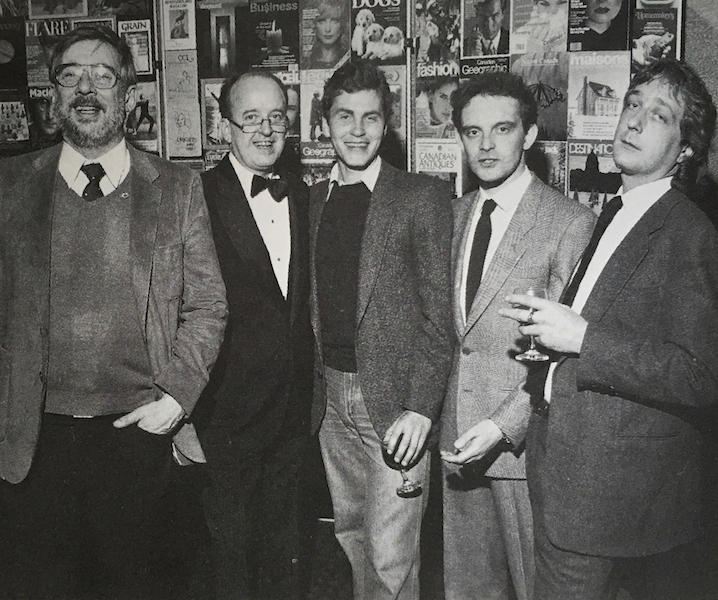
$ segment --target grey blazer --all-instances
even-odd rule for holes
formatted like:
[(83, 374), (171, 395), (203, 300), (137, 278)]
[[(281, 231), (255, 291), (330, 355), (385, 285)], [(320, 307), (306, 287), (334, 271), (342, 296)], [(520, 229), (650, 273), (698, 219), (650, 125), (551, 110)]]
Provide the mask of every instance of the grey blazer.
[[(199, 176), (185, 168), (131, 148), (131, 185), (130, 270), (138, 315), (142, 322), (155, 385), (173, 396), (190, 415), (206, 382), (222, 341), (227, 312), (225, 294)], [(22, 481), (29, 471), (36, 446), (44, 406), (48, 360), (50, 249), (53, 202), (61, 144), (29, 155), (14, 157), (0, 163), (0, 477), (14, 483)], [(193, 426), (185, 425), (175, 436), (174, 442), (185, 455), (197, 461), (204, 460)]]
[[(437, 421), (446, 388), (454, 342), (451, 315), (451, 283), (450, 264), (452, 221), (449, 184), (436, 178), (400, 171), (383, 162), (370, 202), (361, 249), (356, 326), (356, 344), (357, 364), (364, 401), (375, 429), (380, 437), (406, 408)], [(326, 181), (310, 188), (310, 259), (312, 324), (317, 345), (317, 360), (312, 418), (312, 432), (318, 429), (326, 410), (326, 390), (321, 350), (321, 331), (316, 290), (316, 238), (329, 185)]]
[(521, 450), (531, 410), (529, 394), (524, 388), (529, 366), (514, 359), (523, 339), (515, 323), (500, 316), (498, 310), (506, 305), (505, 297), (518, 287), (540, 286), (548, 288), (549, 299), (558, 299), (592, 234), (595, 218), (591, 211), (549, 187), (534, 176), (517, 209), (487, 269), (470, 310), (465, 325), (460, 305), (461, 275), (467, 258), (464, 254), (472, 215), (480, 194), (476, 191), (454, 200), (455, 232), (452, 254), (454, 299), (453, 303), (454, 325), (459, 344), (454, 354), (452, 372), (442, 422), (441, 443), (442, 449), (453, 450), (453, 441), (480, 420), (491, 418), (512, 443), (514, 452), (507, 451), (490, 453), (485, 459), (488, 477), (525, 479), (524, 455)]

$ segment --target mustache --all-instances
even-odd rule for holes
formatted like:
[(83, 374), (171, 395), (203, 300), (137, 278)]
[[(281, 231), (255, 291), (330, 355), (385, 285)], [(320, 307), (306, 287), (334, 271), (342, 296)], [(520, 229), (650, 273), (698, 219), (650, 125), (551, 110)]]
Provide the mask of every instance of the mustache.
[(70, 104), (70, 108), (89, 107), (94, 108), (100, 110), (105, 110), (105, 105), (100, 102), (97, 98), (87, 97), (81, 97), (73, 100)]

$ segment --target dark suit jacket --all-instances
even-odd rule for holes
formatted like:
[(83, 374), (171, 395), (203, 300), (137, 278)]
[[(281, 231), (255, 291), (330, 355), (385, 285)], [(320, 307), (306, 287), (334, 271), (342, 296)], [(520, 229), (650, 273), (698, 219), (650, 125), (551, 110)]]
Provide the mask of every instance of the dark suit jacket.
[(278, 435), (308, 435), (313, 371), (313, 338), (309, 321), (308, 210), (308, 193), (306, 185), (298, 179), (286, 177), (290, 183), (288, 195), (291, 239), (291, 255), (287, 300), (283, 296), (272, 269), (270, 257), (229, 157), (225, 157), (218, 166), (202, 175), (220, 265), (226, 288), (230, 315), (220, 355), (193, 417), (210, 467), (230, 467), (243, 457), (257, 453), (274, 443)]
[(559, 547), (582, 553), (609, 556), (637, 556), (661, 552), (697, 537), (701, 526), (701, 458), (703, 438), (699, 430), (704, 410), (718, 401), (718, 234), (702, 213), (681, 193), (671, 189), (644, 215), (611, 257), (589, 297), (581, 315), (589, 322), (580, 355), (562, 360), (555, 370), (543, 472), (533, 474), (530, 439), (528, 453), (529, 486), (534, 477), (540, 478), (545, 500), (545, 527), (551, 541)]
[[(144, 330), (155, 386), (171, 394), (190, 415), (208, 378), (221, 343), (226, 317), (225, 291), (217, 261), (199, 177), (187, 169), (129, 147), (132, 208), (130, 230), (131, 277), (138, 310)], [(0, 476), (15, 484), (26, 477), (36, 446), (45, 396), (45, 378), (48, 362), (50, 254), (51, 229), (55, 186), (61, 179), (58, 170), (61, 145), (0, 163)], [(202, 459), (193, 428), (185, 426), (174, 438), (181, 451), (197, 461)]]
[[(436, 421), (439, 415), (449, 373), (453, 346), (450, 261), (452, 222), (450, 185), (438, 179), (400, 171), (383, 162), (370, 202), (360, 255), (356, 340), (357, 365), (364, 401), (375, 429), (380, 437), (405, 409), (415, 411)], [(318, 228), (328, 191), (328, 180), (311, 188), (310, 213), (312, 287), (311, 302), (313, 327), (318, 346), (317, 375), (312, 413), (312, 430), (317, 430), (323, 418), (326, 406), (326, 387), (323, 380), (324, 370), (321, 354), (321, 332), (316, 290), (315, 249)]]
[[(459, 344), (454, 355), (453, 368), (442, 419), (441, 436), (442, 449), (452, 451), (455, 439), (483, 419), (490, 418), (512, 442), (514, 451), (521, 450), (531, 411), (529, 394), (524, 388), (529, 366), (514, 359), (525, 340), (513, 322), (499, 316), (498, 309), (508, 306), (504, 298), (518, 287), (540, 286), (547, 288), (549, 299), (558, 300), (592, 234), (595, 218), (591, 211), (543, 183), (534, 176), (519, 204), (483, 278), (465, 323), (460, 304), (461, 283), (465, 261), (469, 259), (464, 253), (474, 208), (478, 201), (479, 191), (472, 192), (454, 201), (455, 229), (453, 248), (454, 276), (454, 323)], [(519, 479), (525, 478), (524, 452), (490, 453), (481, 463), (489, 477)]]

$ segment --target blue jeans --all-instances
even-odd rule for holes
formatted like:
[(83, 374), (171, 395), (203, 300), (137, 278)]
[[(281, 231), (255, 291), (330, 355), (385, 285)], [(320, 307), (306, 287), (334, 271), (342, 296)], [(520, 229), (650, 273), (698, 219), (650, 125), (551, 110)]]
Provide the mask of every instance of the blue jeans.
[(335, 535), (346, 554), (352, 567), (354, 599), (359, 600), (419, 600), (419, 547), (421, 522), (428, 494), (429, 478), (429, 463), (428, 452), (408, 472), (410, 479), (423, 482), (424, 494), (415, 498), (399, 498), (395, 489), (403, 482), (400, 473), (384, 464), (380, 439), (371, 423), (362, 395), (358, 375), (326, 368), (327, 409), (319, 434), (320, 443), (333, 505)]

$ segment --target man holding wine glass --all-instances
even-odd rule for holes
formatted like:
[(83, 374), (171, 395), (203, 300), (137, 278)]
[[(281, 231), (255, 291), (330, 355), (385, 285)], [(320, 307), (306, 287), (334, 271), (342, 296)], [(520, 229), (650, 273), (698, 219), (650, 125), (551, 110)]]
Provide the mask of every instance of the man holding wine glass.
[(527, 439), (527, 471), (533, 509), (536, 549), (535, 600), (615, 598), (617, 572), (639, 574), (632, 598), (703, 598), (693, 577), (700, 570), (695, 563), (705, 525), (702, 512), (704, 438), (700, 428), (718, 397), (718, 234), (709, 221), (681, 191), (706, 160), (716, 118), (716, 108), (703, 82), (687, 65), (662, 59), (633, 76), (614, 138), (614, 160), (622, 173), (622, 190), (605, 207), (585, 254), (560, 302), (510, 294), (505, 300), (525, 308), (503, 308), (501, 314), (522, 323), (518, 330), (560, 354), (544, 383), (544, 398), (531, 419)]
[(539, 181), (526, 167), (524, 155), (537, 138), (537, 108), (533, 96), (518, 76), (502, 73), (484, 75), (461, 84), (452, 97), (453, 118), (469, 166), (480, 182), (480, 188), (454, 201), (455, 220), (453, 250), (454, 295), (453, 314), (459, 345), (454, 354), (452, 374), (441, 422), (441, 445), (443, 461), (445, 594), (447, 600), (467, 599), (506, 600), (509, 596), (509, 575), (518, 600), (530, 599), (533, 579), (533, 542), (530, 507), (524, 467), (523, 440), (531, 411), (529, 393), (524, 389), (531, 362), (519, 362), (515, 358), (540, 359), (540, 351), (522, 353), (528, 342), (497, 312), (505, 303), (504, 297), (516, 289), (557, 300), (590, 238), (595, 218), (592, 212)]

